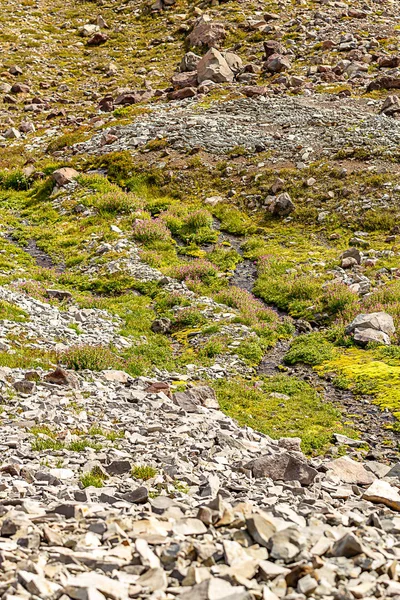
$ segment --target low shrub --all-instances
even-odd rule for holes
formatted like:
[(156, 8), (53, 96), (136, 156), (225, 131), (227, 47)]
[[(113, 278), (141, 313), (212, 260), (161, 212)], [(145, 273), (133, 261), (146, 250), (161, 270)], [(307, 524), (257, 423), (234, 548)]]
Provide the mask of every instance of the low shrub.
[(168, 241), (171, 237), (171, 232), (161, 219), (158, 218), (153, 220), (137, 220), (134, 226), (133, 233), (133, 238), (145, 244), (150, 244), (157, 241)]
[(332, 359), (334, 355), (334, 350), (332, 344), (327, 341), (320, 333), (312, 333), (299, 336), (294, 339), (288, 352), (284, 358), (284, 363), (291, 365), (298, 363), (302, 363), (314, 366)]
[(59, 358), (60, 362), (68, 368), (78, 371), (85, 370), (100, 371), (111, 368), (123, 368), (123, 361), (109, 349), (103, 346), (95, 346), (83, 344), (79, 345), (73, 346), (61, 354)]

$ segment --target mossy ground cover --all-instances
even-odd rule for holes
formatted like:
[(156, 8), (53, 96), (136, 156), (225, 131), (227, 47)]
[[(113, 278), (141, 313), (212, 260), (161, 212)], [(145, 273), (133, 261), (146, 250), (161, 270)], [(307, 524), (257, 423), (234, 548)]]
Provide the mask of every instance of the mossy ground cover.
[(400, 348), (396, 346), (386, 348), (380, 347), (369, 349), (350, 348), (336, 351), (330, 360), (326, 360), (316, 369), (322, 373), (327, 372), (336, 374), (336, 384), (341, 387), (352, 390), (357, 394), (370, 394), (373, 402), (377, 404), (383, 410), (388, 408), (400, 422)]
[(293, 377), (282, 375), (260, 381), (256, 384), (243, 381), (222, 382), (215, 385), (218, 399), (223, 410), (238, 420), (240, 425), (248, 425), (276, 439), (283, 436), (293, 437), (298, 436), (302, 439), (302, 450), (309, 454), (318, 454), (326, 450), (332, 440), (332, 434), (340, 432), (355, 435), (352, 430), (343, 426), (340, 411), (330, 404), (323, 401), (316, 391), (307, 383)]

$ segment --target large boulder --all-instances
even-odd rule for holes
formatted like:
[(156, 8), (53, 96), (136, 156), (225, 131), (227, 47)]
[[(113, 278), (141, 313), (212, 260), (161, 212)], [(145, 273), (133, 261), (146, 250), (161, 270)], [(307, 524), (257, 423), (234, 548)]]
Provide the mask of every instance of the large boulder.
[(295, 206), (291, 199), (290, 195), (286, 192), (285, 192), (273, 198), (268, 207), (268, 209), (273, 216), (280, 217), (284, 217), (288, 215), (295, 210)]
[(384, 312), (375, 312), (377, 313), (363, 314), (358, 315), (346, 329), (346, 334), (353, 334), (354, 340), (361, 345), (365, 345), (370, 342), (375, 342), (381, 344), (390, 345), (390, 335), (395, 334), (395, 328), (393, 320), (391, 316)]
[(285, 452), (262, 456), (246, 464), (245, 468), (252, 471), (254, 477), (259, 478), (266, 477), (270, 478), (274, 481), (298, 481), (304, 485), (310, 485), (317, 475), (317, 471), (304, 460)]
[(371, 329), (382, 331), (390, 335), (395, 332), (395, 328), (394, 324), (393, 319), (390, 315), (384, 312), (374, 312), (376, 313), (362, 314), (358, 315), (346, 329), (346, 333), (353, 333), (356, 329), (360, 330)]
[(196, 71), (197, 67), (198, 64), (201, 59), (201, 57), (196, 54), (192, 52), (187, 52), (183, 58), (180, 64), (180, 71), (183, 72), (187, 72)]
[(57, 185), (61, 187), (70, 183), (78, 177), (79, 173), (75, 169), (68, 167), (64, 167), (54, 171), (52, 174), (52, 178)]
[(223, 24), (212, 21), (208, 15), (202, 15), (197, 20), (191, 33), (188, 35), (187, 40), (191, 46), (196, 47), (206, 46), (210, 48), (218, 46), (226, 38), (226, 32)]
[(199, 62), (197, 66), (198, 83), (201, 83), (205, 81), (211, 81), (215, 83), (221, 83), (232, 82), (234, 75), (227, 62), (221, 53), (214, 48), (211, 48)]

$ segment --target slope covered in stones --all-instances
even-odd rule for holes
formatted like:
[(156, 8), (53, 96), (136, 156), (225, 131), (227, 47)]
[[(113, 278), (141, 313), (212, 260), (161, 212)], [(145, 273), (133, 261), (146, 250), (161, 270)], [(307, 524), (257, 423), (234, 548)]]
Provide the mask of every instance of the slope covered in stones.
[(400, 63), (398, 12), (396, 2), (272, 1), (101, 0), (69, 4), (54, 0), (0, 1), (0, 449), (0, 593), (2, 600), (47, 599), (261, 600), (320, 598), (336, 600), (400, 597), (398, 551), (400, 391), (399, 168)]

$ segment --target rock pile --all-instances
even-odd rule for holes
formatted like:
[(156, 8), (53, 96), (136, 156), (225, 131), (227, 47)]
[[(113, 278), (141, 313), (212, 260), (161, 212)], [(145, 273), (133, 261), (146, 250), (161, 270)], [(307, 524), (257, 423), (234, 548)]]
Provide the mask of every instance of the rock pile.
[[(120, 371), (89, 372), (76, 377), (77, 386), (59, 385), (38, 369), (36, 387), (31, 393), (19, 393), (3, 407), (0, 443), (2, 453), (0, 503), (0, 549), (3, 567), (0, 584), (5, 600), (72, 599), (183, 598), (187, 600), (229, 598), (248, 600), (270, 599), (398, 597), (400, 586), (398, 579), (399, 538), (398, 517), (390, 509), (399, 510), (398, 467), (355, 462), (346, 456), (330, 462), (317, 459), (307, 461), (300, 451), (298, 439), (283, 438), (275, 441), (248, 428), (241, 429), (219, 410), (212, 389), (191, 387), (187, 392), (173, 393), (168, 382), (140, 378), (135, 380)], [(27, 378), (26, 370), (1, 369), (2, 396), (9, 394), (17, 382)]]

